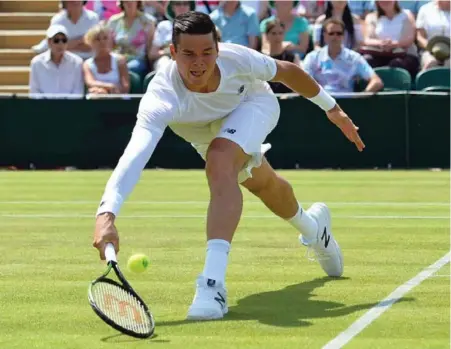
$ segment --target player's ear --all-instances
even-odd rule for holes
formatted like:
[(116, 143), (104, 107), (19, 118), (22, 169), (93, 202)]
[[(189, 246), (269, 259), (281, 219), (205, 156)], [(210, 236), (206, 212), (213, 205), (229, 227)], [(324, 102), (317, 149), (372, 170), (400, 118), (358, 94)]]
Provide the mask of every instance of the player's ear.
[(169, 47), (170, 49), (171, 58), (174, 60), (175, 60), (176, 50), (175, 46), (171, 43)]

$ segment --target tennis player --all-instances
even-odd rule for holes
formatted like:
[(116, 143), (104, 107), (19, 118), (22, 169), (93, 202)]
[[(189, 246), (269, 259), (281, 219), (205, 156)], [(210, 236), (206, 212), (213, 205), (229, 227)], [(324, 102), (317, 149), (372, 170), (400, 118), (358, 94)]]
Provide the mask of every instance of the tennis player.
[(194, 299), (188, 310), (187, 319), (206, 320), (222, 318), (228, 312), (225, 277), (231, 243), (242, 213), (243, 200), (240, 184), (260, 199), (276, 215), (284, 219), (300, 232), (300, 242), (315, 252), (318, 261), (325, 273), (333, 278), (343, 274), (343, 258), (339, 246), (332, 233), (330, 211), (324, 203), (315, 203), (305, 211), (295, 198), (291, 185), (274, 171), (263, 155), (271, 146), (263, 143), (267, 136), (277, 126), (280, 112), (278, 101), (270, 89), (267, 80), (281, 82), (323, 109), (329, 120), (341, 129), (345, 136), (362, 152), (365, 146), (358, 134), (358, 129), (330, 95), (325, 92), (315, 81), (298, 66), (288, 62), (275, 60), (254, 50), (234, 44), (218, 43), (215, 26), (208, 15), (192, 11), (179, 16), (174, 20), (171, 49), (172, 61), (166, 68), (158, 72), (151, 82), (140, 104), (136, 122), (131, 139), (108, 182), (96, 215), (96, 225), (93, 245), (100, 251), (100, 258), (104, 259), (104, 246), (110, 241), (119, 252), (119, 236), (114, 224), (122, 205), (137, 183), (143, 170), (167, 126), (193, 146), (206, 162), (206, 174), (211, 195), (206, 226), (207, 244), (204, 269), (197, 279)]

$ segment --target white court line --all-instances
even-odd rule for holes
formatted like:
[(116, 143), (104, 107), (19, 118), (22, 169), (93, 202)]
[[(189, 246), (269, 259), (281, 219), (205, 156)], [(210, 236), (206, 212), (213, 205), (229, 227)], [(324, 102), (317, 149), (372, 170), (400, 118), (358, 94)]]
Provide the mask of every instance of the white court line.
[[(386, 215), (388, 216), (351, 215), (334, 215), (334, 218), (353, 219), (403, 219), (426, 220), (450, 220), (449, 216), (394, 216)], [(0, 214), (0, 218), (94, 218), (96, 214), (63, 214), (44, 213), (40, 214)], [(120, 219), (162, 218), (170, 218), (174, 219), (187, 218), (206, 218), (206, 215), (121, 215)], [(274, 219), (279, 217), (272, 215), (243, 215), (242, 218)]]
[(433, 264), (428, 267), (411, 279), (399, 287), (378, 304), (372, 308), (345, 330), (332, 340), (322, 347), (322, 349), (337, 349), (341, 348), (345, 345), (393, 305), (414, 288), (430, 277), (450, 261), (450, 254), (449, 252)]
[[(447, 207), (450, 206), (450, 202), (327, 202), (328, 206), (371, 206), (407, 206), (412, 207), (435, 206), (443, 206)], [(23, 204), (38, 205), (58, 205), (63, 204), (72, 205), (99, 204), (99, 201), (0, 201), (0, 204), (11, 205), (19, 205)], [(169, 205), (176, 205), (178, 204), (183, 205), (204, 204), (208, 204), (208, 201), (129, 201), (126, 205), (158, 205), (162, 204)], [(245, 201), (244, 204), (261, 204), (261, 201)], [(313, 202), (303, 202), (303, 204), (312, 204)]]

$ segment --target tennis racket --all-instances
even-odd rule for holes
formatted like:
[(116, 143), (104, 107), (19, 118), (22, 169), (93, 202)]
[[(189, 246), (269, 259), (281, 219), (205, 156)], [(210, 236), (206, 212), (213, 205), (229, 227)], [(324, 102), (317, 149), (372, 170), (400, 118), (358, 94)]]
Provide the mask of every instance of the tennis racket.
[[(127, 281), (119, 269), (113, 244), (107, 243), (105, 250), (105, 255), (108, 267), (104, 274), (92, 282), (89, 286), (88, 295), (89, 303), (96, 314), (106, 323), (115, 329), (127, 335), (138, 338), (148, 338), (154, 333), (155, 325), (153, 317), (146, 304), (133, 289)], [(107, 277), (112, 269), (121, 283), (122, 284)]]

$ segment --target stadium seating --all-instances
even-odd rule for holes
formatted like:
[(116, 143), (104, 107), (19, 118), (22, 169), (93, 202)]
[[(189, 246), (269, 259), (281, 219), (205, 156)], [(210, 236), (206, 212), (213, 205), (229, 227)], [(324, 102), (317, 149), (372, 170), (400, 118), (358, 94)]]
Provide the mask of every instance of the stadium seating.
[(435, 67), (419, 73), (416, 78), (416, 89), (423, 91), (450, 91), (450, 69), (446, 67)]
[(131, 71), (129, 71), (130, 81), (130, 93), (133, 94), (141, 94), (142, 92), (142, 84), (141, 79), (139, 75)]
[(408, 71), (402, 68), (383, 67), (379, 67), (374, 69), (374, 70), (384, 83), (384, 91), (394, 91), (411, 90), (412, 80), (411, 76)]

